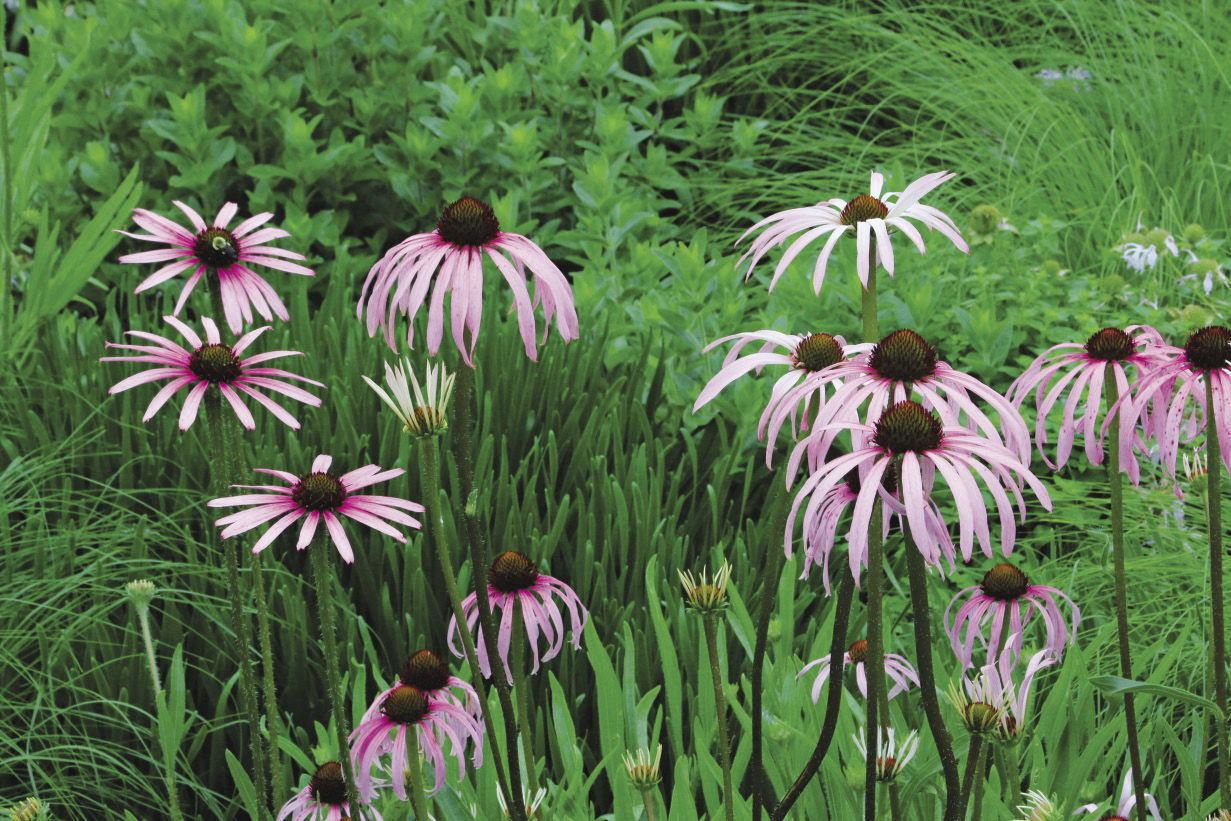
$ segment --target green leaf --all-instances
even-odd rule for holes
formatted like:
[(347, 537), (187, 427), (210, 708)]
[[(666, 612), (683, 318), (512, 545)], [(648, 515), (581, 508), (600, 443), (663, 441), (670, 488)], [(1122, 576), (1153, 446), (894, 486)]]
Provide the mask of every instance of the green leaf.
[(254, 819), (259, 817), (256, 791), (244, 767), (229, 749), (225, 751), (225, 759), (236, 789), (247, 813)]
[(1223, 718), (1223, 712), (1215, 702), (1179, 688), (1156, 684), (1151, 684), (1109, 675), (1090, 677), (1090, 684), (1110, 696), (1121, 696), (1125, 693), (1142, 693), (1164, 696), (1211, 710), (1219, 718)]

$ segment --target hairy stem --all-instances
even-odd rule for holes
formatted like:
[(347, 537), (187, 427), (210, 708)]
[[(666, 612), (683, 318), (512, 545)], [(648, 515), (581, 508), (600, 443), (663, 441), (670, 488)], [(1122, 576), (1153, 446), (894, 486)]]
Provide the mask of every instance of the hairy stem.
[(990, 744), (985, 744), (980, 748), (975, 767), (975, 775), (973, 785), (973, 790), (971, 814), (971, 821), (981, 821), (983, 800), (983, 796), (986, 768), (986, 758), (987, 750)]
[[(882, 583), (883, 561), (882, 502), (878, 499), (873, 506), (868, 537), (868, 570), (867, 574), (868, 622), (866, 673), (868, 689), (867, 698), (865, 809), (865, 821), (876, 821), (876, 809), (877, 761), (879, 754), (880, 725), (887, 725), (888, 715), (878, 715), (881, 694), (884, 689), (884, 647), (882, 633)], [(830, 672), (835, 676), (841, 666)]]
[(723, 678), (718, 655), (716, 615), (707, 612), (703, 614), (703, 622), (716, 707), (719, 742), (720, 761), (723, 772), (724, 786), (723, 803), (726, 821), (733, 821), (735, 800), (732, 785), (730, 748), (723, 683)]
[(414, 816), (417, 821), (430, 818), (426, 804), (418, 735), (418, 729), (411, 730), (411, 742), (407, 746), (408, 761), (407, 776), (409, 783), (408, 797), (414, 812)]
[(1228, 748), (1228, 711), (1224, 611), (1221, 494), (1221, 479), (1223, 468), (1220, 443), (1216, 424), (1215, 403), (1211, 374), (1207, 373), (1205, 377), (1207, 464), (1207, 506), (1211, 583), (1211, 609), (1215, 690), (1215, 700), (1223, 715), (1216, 720), (1217, 743), (1220, 780), (1220, 801), (1223, 809), (1231, 809), (1231, 753)]
[(782, 484), (775, 482), (767, 506), (771, 511), (765, 570), (759, 611), (751, 677), (752, 701), (752, 745), (750, 772), (752, 784), (753, 821), (761, 821), (762, 804), (771, 807), (774, 803), (763, 765), (763, 672), (769, 625), (785, 555), (778, 537), (785, 525), (785, 507), (789, 495)]
[(650, 790), (644, 790), (641, 794), (646, 815), (646, 821), (655, 821), (656, 817), (654, 810), (654, 793)]
[(533, 750), (528, 677), (525, 670), (525, 640), (524, 619), (520, 598), (514, 598), (514, 613), (510, 652), (511, 671), (513, 676), (513, 691), (515, 695), (525, 762), (529, 779), (529, 794), (532, 795), (538, 791), (538, 782), (536, 761)]
[(966, 767), (961, 786), (960, 801), (960, 809), (959, 818), (965, 818), (971, 794), (971, 790), (977, 769), (983, 753), (984, 740), (982, 734), (971, 733), (970, 737)]

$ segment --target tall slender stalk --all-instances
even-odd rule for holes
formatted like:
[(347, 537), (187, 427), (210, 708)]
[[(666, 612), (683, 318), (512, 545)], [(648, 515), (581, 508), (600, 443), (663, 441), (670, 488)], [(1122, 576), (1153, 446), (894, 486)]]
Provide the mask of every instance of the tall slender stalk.
[(785, 524), (785, 510), (788, 493), (782, 483), (774, 481), (767, 507), (771, 510), (769, 536), (766, 542), (765, 568), (754, 650), (751, 678), (752, 700), (752, 748), (750, 766), (753, 808), (752, 819), (760, 821), (762, 806), (772, 807), (774, 800), (769, 794), (770, 788), (763, 767), (763, 674), (769, 624), (785, 557), (780, 538)]
[[(137, 615), (140, 626), (152, 683), (156, 699), (161, 698), (163, 691), (160, 681), (149, 623), (148, 614), (149, 605), (147, 601), (139, 603), (134, 602)], [(181, 821), (183, 817), (179, 802), (174, 769), (174, 757), (165, 762), (170, 814), (172, 821)], [(163, 720), (160, 709), (160, 714), (157, 721)], [(18, 816), (13, 814), (14, 819)]]
[[(1110, 424), (1106, 465), (1109, 490), (1115, 589), (1115, 601), (1120, 671), (1123, 678), (1132, 679), (1127, 612), (1126, 575), (1124, 550), (1123, 493), (1118, 444), (1120, 421), (1118, 413), (1111, 418)], [(1144, 776), (1138, 734), (1134, 693), (1124, 693), (1124, 709), (1128, 744), (1138, 816), (1143, 817), (1146, 810)], [(1120, 398), (1115, 378), (1114, 363), (1108, 362), (1105, 373), (1105, 403), (1109, 411)]]
[(514, 598), (514, 615), (510, 651), (511, 669), (523, 748), (523, 754), (529, 779), (529, 795), (537, 792), (539, 787), (531, 731), (531, 722), (528, 678), (525, 671), (525, 631), (518, 626), (524, 623), (520, 598)]
[[(10, 319), (9, 310), (13, 236), (13, 188), (11, 152), (11, 140), (9, 130), (7, 66), (7, 41), (0, 37), (0, 162), (2, 169), (4, 185), (0, 196), (3, 212), (0, 222), (3, 232), (3, 255), (0, 261), (0, 322), (7, 328)], [(0, 32), (7, 31), (7, 9), (0, 3)]]
[(985, 741), (981, 733), (971, 733), (969, 741), (968, 753), (965, 773), (961, 785), (959, 818), (964, 818), (968, 807), (973, 783), (978, 765), (982, 758)]
[(363, 817), (356, 788), (349, 748), (349, 726), (346, 718), (339, 669), (339, 647), (336, 634), (331, 591), (331, 578), (329, 564), (330, 539), (326, 538), (315, 538), (309, 546), (311, 556), (321, 630), (324, 644), (327, 679), (341, 766), (343, 770), (348, 805), (352, 817), (358, 819)]
[(410, 783), (408, 793), (416, 821), (425, 821), (430, 818), (426, 804), (418, 733), (417, 729), (410, 732), (410, 742), (407, 746), (408, 764), (406, 771), (407, 777)]
[(1217, 429), (1212, 378), (1208, 372), (1205, 377), (1206, 436), (1207, 448), (1207, 511), (1211, 582), (1211, 608), (1215, 694), (1215, 700), (1222, 713), (1217, 720), (1217, 743), (1220, 779), (1220, 801), (1223, 809), (1231, 809), (1231, 753), (1228, 748), (1228, 714), (1224, 609), (1221, 492), (1222, 458)]
[(971, 821), (981, 821), (983, 800), (984, 785), (986, 774), (986, 753), (991, 744), (987, 743), (980, 748), (975, 766), (971, 814)]
[(491, 663), (492, 674), (501, 706), (508, 745), (509, 810), (512, 821), (526, 821), (526, 813), (516, 752), (516, 738), (518, 733), (508, 680), (496, 646), (496, 635), (484, 570), (490, 565), (478, 522), (474, 515), (474, 498), (472, 450), (472, 424), (471, 411), (474, 371), (464, 365), (458, 371), (455, 383), (454, 418), (454, 444), (458, 467), (460, 496), (464, 501), (462, 516), (467, 532), (479, 620), (486, 653)]
[(843, 670), (843, 658), (847, 644), (847, 631), (854, 586), (850, 573), (842, 572), (840, 578), (835, 605), (835, 616), (829, 656), (831, 674), (827, 683), (827, 700), (824, 720), (818, 742), (800, 774), (778, 804), (770, 813), (770, 821), (782, 821), (817, 771), (827, 752), (836, 728), (842, 693), (842, 676), (835, 672)]
[(723, 772), (724, 786), (723, 803), (726, 821), (733, 821), (734, 813), (735, 797), (732, 786), (730, 748), (723, 681), (723, 677), (718, 655), (716, 616), (711, 611), (702, 614), (715, 700), (718, 728), (720, 761)]
[(501, 756), (487, 695), (487, 689), (479, 665), (473, 638), (465, 628), (466, 622), (452, 558), (444, 538), (443, 521), (439, 499), (440, 491), (438, 444), (436, 436), (420, 440), (420, 479), (428, 515), (426, 530), (436, 549), (452, 611), (458, 623), (465, 656), (470, 668), (472, 682), (479, 696), (486, 736), (486, 742), (496, 767), (498, 784), (510, 806), (512, 806), (508, 777)]

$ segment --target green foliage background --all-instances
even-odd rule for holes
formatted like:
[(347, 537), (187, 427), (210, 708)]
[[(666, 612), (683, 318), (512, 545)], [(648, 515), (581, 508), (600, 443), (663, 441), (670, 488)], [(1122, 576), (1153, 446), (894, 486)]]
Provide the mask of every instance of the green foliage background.
[[(768, 295), (774, 253), (743, 283), (735, 243), (753, 222), (778, 210), (863, 191), (872, 168), (887, 173), (890, 191), (940, 167), (959, 173), (929, 199), (959, 221), (977, 203), (995, 203), (1014, 227), (961, 255), (933, 233), (926, 259), (904, 250), (896, 279), (882, 282), (881, 327), (913, 327), (938, 344), (946, 360), (1001, 389), (1049, 344), (1081, 340), (1103, 325), (1150, 322), (1174, 339), (1226, 312), (1225, 288), (1206, 296), (1179, 259), (1133, 275), (1112, 248), (1141, 221), (1180, 234), (1189, 222), (1206, 228), (1194, 251), (1223, 263), (1231, 134), (1223, 127), (1231, 29), (1215, 5), (966, 0), (942, 3), (559, 2), (103, 0), (20, 8), (6, 48), (7, 127), (0, 291), (0, 446), (7, 459), (0, 484), (0, 798), (39, 794), (60, 818), (166, 817), (159, 739), (137, 629), (120, 591), (134, 577), (156, 581), (155, 638), (164, 664), (182, 647), (185, 735), (176, 755), (180, 795), (191, 818), (243, 817), (227, 754), (245, 761), (222, 576), (206, 544), (209, 448), (202, 425), (181, 434), (169, 409), (140, 424), (148, 394), (106, 390), (132, 370), (96, 359), (129, 328), (160, 332), (181, 281), (133, 296), (150, 267), (117, 265), (134, 205), (174, 217), (173, 198), (211, 215), (227, 200), (249, 214), (269, 209), (318, 274), (312, 280), (270, 273), (292, 314), (261, 341), (307, 354), (295, 370), (329, 385), (320, 410), (301, 409), (299, 434), (264, 417), (246, 439), (248, 464), (293, 469), (323, 451), (343, 465), (413, 466), (414, 448), (358, 375), (376, 376), (391, 353), (353, 318), (362, 276), (393, 242), (433, 227), (442, 206), (465, 193), (491, 201), (504, 229), (531, 236), (572, 279), (583, 338), (565, 347), (553, 331), (536, 364), (525, 359), (501, 287), (491, 286), (478, 354), (480, 511), (492, 546), (525, 551), (576, 589), (591, 611), (581, 653), (566, 651), (534, 681), (537, 752), (547, 760), (551, 817), (635, 819), (642, 811), (619, 763), (625, 749), (664, 744), (663, 804), (671, 821), (714, 817), (721, 807), (704, 642), (679, 600), (675, 569), (734, 562), (734, 600), (724, 639), (738, 777), (749, 761), (750, 600), (764, 583), (779, 593), (765, 678), (770, 780), (780, 795), (810, 751), (821, 722), (798, 668), (824, 651), (833, 614), (815, 579), (797, 581), (799, 557), (775, 580), (758, 576), (766, 550), (779, 548), (762, 509), (772, 479), (753, 430), (770, 375), (743, 380), (695, 416), (690, 406), (722, 358), (699, 348), (722, 335), (765, 327), (859, 335), (853, 252), (836, 255), (820, 297), (808, 285), (806, 254)], [(1039, 681), (1036, 729), (1024, 760), (1033, 784), (1071, 806), (1114, 794), (1126, 763), (1119, 713), (1086, 679), (1116, 670), (1102, 472), (1072, 466), (1051, 481), (1055, 513), (1035, 507), (1013, 555), (1034, 580), (1064, 588), (1083, 608), (1077, 647)], [(1140, 678), (1202, 693), (1204, 565), (1199, 503), (1151, 480), (1128, 497), (1131, 614)], [(448, 609), (421, 537), (404, 546), (354, 528), (357, 560), (339, 579), (356, 712), (417, 646), (442, 647)], [(283, 775), (292, 784), (328, 753), (327, 702), (306, 564), (285, 536), (270, 550), (281, 706), (299, 756)], [(1199, 767), (1202, 714), (1182, 702), (1141, 698), (1149, 788), (1180, 819), (1208, 812), (1210, 787)], [(798, 818), (850, 818), (857, 804), (842, 763), (853, 760), (854, 711), (843, 712), (833, 753), (799, 805)], [(902, 782), (911, 817), (937, 817), (938, 757), (928, 741)], [(497, 812), (491, 767), (436, 802), (443, 819)], [(900, 555), (890, 543), (889, 648), (911, 655)], [(979, 563), (933, 583), (936, 602), (979, 580)], [(1040, 68), (1089, 69), (1090, 90), (1034, 78)], [(986, 818), (1011, 818), (994, 773)], [(383, 491), (420, 499), (416, 470)], [(921, 722), (914, 693), (897, 700), (910, 727)], [(938, 644), (941, 677), (958, 674)], [(185, 310), (194, 319), (207, 307), (198, 294)]]

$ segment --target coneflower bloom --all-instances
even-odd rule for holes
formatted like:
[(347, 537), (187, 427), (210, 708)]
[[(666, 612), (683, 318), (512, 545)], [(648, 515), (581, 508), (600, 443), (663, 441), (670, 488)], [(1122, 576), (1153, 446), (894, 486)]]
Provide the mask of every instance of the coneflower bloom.
[[(895, 732), (893, 728), (877, 727), (877, 751), (876, 772), (878, 781), (892, 781), (915, 755), (918, 747), (918, 732), (913, 730), (899, 743), (895, 738)], [(867, 749), (865, 741), (866, 729), (862, 728), (853, 736), (861, 759), (867, 760)]]
[(116, 229), (118, 233), (140, 240), (166, 244), (168, 248), (125, 255), (119, 258), (120, 263), (170, 262), (139, 284), (134, 293), (140, 293), (190, 269), (195, 269), (182, 289), (172, 314), (178, 316), (188, 297), (207, 270), (216, 272), (226, 321), (231, 331), (237, 334), (253, 319), (252, 307), (267, 320), (289, 320), (289, 314), (276, 292), (267, 282), (247, 266), (255, 264), (301, 275), (314, 276), (314, 270), (287, 260), (305, 260), (304, 255), (264, 245), (270, 241), (290, 236), (289, 231), (273, 228), (254, 230), (274, 217), (272, 212), (261, 213), (244, 220), (233, 231), (226, 228), (238, 211), (236, 203), (228, 202), (220, 210), (210, 227), (194, 209), (179, 201), (172, 201), (188, 217), (193, 227), (192, 231), (147, 209), (134, 209), (134, 221), (150, 234), (138, 234)]
[[(1128, 405), (1123, 409), (1119, 446), (1122, 461), (1133, 449), (1132, 431), (1139, 419), (1147, 428), (1147, 432), (1157, 440), (1162, 462), (1169, 476), (1176, 477), (1176, 465), (1182, 431), (1190, 440), (1202, 429), (1209, 433), (1211, 423), (1216, 429), (1225, 469), (1231, 472), (1231, 329), (1219, 326), (1210, 326), (1191, 333), (1183, 348), (1167, 345), (1160, 346), (1160, 352), (1166, 359), (1138, 381), (1130, 399), (1121, 399)], [(1213, 398), (1212, 417), (1206, 405), (1205, 387), (1208, 380), (1212, 388)], [(1196, 407), (1187, 407), (1190, 396)]]
[[(913, 330), (904, 329), (888, 334), (868, 352), (837, 363), (821, 371), (808, 374), (799, 384), (785, 392), (779, 402), (779, 408), (790, 408), (802, 395), (822, 390), (828, 383), (835, 383), (836, 390), (817, 412), (812, 431), (795, 449), (788, 460), (787, 481), (792, 483), (804, 451), (819, 461), (824, 461), (832, 442), (843, 428), (826, 427), (833, 423), (857, 416), (862, 407), (864, 424), (872, 424), (890, 404), (916, 398), (925, 408), (935, 412), (947, 427), (972, 427), (997, 443), (1003, 442), (1022, 464), (1028, 464), (1030, 455), (1028, 428), (1018, 409), (994, 389), (940, 360), (938, 350)], [(971, 394), (981, 398), (999, 414), (999, 429), (973, 400)]]
[[(765, 365), (787, 365), (790, 369), (775, 381), (769, 400), (758, 424), (758, 439), (765, 440), (766, 424), (770, 423), (766, 454), (767, 466), (771, 466), (772, 454), (779, 430), (788, 416), (795, 433), (797, 412), (802, 411), (802, 428), (807, 430), (809, 407), (815, 401), (817, 408), (824, 403), (830, 387), (829, 381), (822, 382), (812, 389), (796, 392), (789, 404), (781, 401), (785, 393), (811, 374), (817, 373), (846, 358), (873, 349), (870, 343), (848, 345), (843, 337), (823, 333), (787, 334), (769, 329), (730, 335), (714, 341), (701, 350), (703, 354), (730, 340), (738, 340), (723, 360), (723, 366), (702, 390), (693, 408), (693, 413), (714, 399), (719, 392), (741, 376), (755, 369), (758, 374)], [(758, 352), (739, 356), (747, 345), (757, 340), (763, 343)], [(785, 352), (774, 352), (774, 347), (785, 348)], [(833, 387), (841, 386), (841, 381), (834, 381)]]
[(388, 693), (380, 695), (350, 736), (352, 761), (356, 771), (356, 785), (364, 792), (370, 792), (371, 772), (383, 754), (390, 753), (393, 789), (399, 799), (406, 801), (405, 777), (409, 756), (417, 756), (420, 750), (433, 767), (435, 778), (434, 793), (442, 787), (446, 778), (443, 744), (447, 738), (461, 771), (465, 769), (465, 745), (468, 738), (474, 742), (473, 765), (478, 768), (482, 761), (483, 727), (467, 710), (449, 701), (434, 699), (416, 687), (399, 684)]
[(386, 697), (390, 695), (400, 686), (408, 686), (416, 688), (432, 699), (451, 703), (466, 710), (477, 719), (481, 718), (481, 707), (477, 693), (469, 683), (451, 674), (446, 663), (440, 656), (428, 649), (421, 649), (409, 656), (399, 670), (398, 679), (388, 688), (378, 694), (361, 720), (366, 721), (379, 713)]
[(789, 247), (776, 268), (769, 286), (770, 290), (793, 260), (812, 242), (828, 234), (828, 238), (815, 263), (812, 278), (814, 291), (819, 294), (829, 258), (839, 238), (848, 231), (855, 231), (858, 276), (866, 289), (873, 262), (870, 258), (871, 240), (876, 239), (877, 258), (891, 277), (894, 272), (894, 256), (889, 230), (894, 227), (908, 236), (922, 254), (926, 247), (917, 228), (907, 220), (914, 219), (930, 229), (938, 230), (964, 252), (969, 253), (969, 249), (952, 219), (934, 207), (921, 204), (919, 200), (930, 191), (955, 175), (947, 171), (928, 174), (912, 182), (903, 192), (882, 195), (884, 176), (872, 171), (870, 194), (857, 196), (849, 202), (836, 198), (810, 206), (778, 212), (756, 223), (737, 240), (736, 246), (753, 232), (774, 224), (763, 232), (737, 262), (737, 269), (748, 256), (752, 257), (745, 279), (749, 278), (756, 264), (769, 248), (783, 244), (789, 236), (804, 231)]
[(1039, 791), (1030, 790), (1022, 794), (1027, 799), (1027, 803), (1018, 806), (1017, 811), (1024, 814), (1023, 818), (1018, 821), (1061, 821), (1061, 813), (1049, 796)]
[[(1130, 813), (1136, 805), (1136, 798), (1133, 786), (1131, 767), (1126, 773), (1118, 803), (1115, 811), (1115, 815), (1103, 817), (1102, 821), (1127, 821)], [(1146, 793), (1145, 797), (1148, 809), (1155, 821), (1162, 821), (1157, 803), (1152, 795)], [(1087, 804), (1078, 808), (1074, 814), (1082, 813), (1087, 814), (1100, 812), (1100, 804)]]
[[(311, 777), (308, 785), (284, 804), (275, 821), (319, 821), (343, 821), (351, 818), (351, 810), (347, 802), (345, 781), (342, 769), (338, 762), (327, 762), (319, 767)], [(379, 812), (367, 803), (374, 798), (376, 789), (388, 786), (387, 782), (372, 780), (368, 783), (368, 791), (360, 793), (360, 802), (364, 804), (365, 814), (379, 821), (384, 821)]]
[(1013, 476), (1029, 484), (1046, 508), (1052, 507), (1045, 487), (1013, 454), (996, 442), (975, 435), (964, 428), (943, 426), (939, 416), (915, 402), (909, 399), (889, 407), (873, 426), (845, 422), (863, 447), (824, 463), (802, 485), (791, 508), (793, 515), (806, 500), (805, 516), (822, 504), (829, 492), (853, 470), (860, 472), (860, 487), (853, 509), (849, 549), (852, 574), (858, 585), (860, 568), (866, 561), (871, 514), (877, 497), (890, 498), (881, 485), (885, 473), (893, 464), (900, 503), (912, 540), (929, 565), (939, 564), (942, 543), (928, 514), (928, 503), (937, 474), (947, 484), (956, 504), (959, 530), (959, 547), (965, 560), (969, 561), (976, 536), (985, 554), (992, 555), (987, 506), (973, 472), (987, 486), (1000, 517), (1002, 550), (1008, 556), (1015, 536), (1011, 503), (1005, 489), (1013, 493), (1024, 518), (1024, 502)]
[[(548, 645), (541, 659), (548, 662), (559, 653), (565, 641), (563, 617), (557, 598), (568, 608), (573, 635), (572, 642), (575, 649), (580, 647), (581, 636), (588, 614), (576, 593), (560, 580), (539, 572), (533, 561), (523, 554), (507, 550), (496, 558), (491, 567), (488, 579), (488, 591), (494, 615), (498, 607), (502, 612), (496, 644), (508, 680), (512, 681), (509, 654), (513, 629), (524, 629), (533, 662), (532, 674), (538, 671), (540, 660), (538, 645), (540, 633)], [(481, 671), (486, 678), (492, 674), (481, 627), (477, 625), (479, 616), (476, 594), (472, 592), (461, 602), (467, 628), (475, 637), (475, 645)], [(463, 654), (455, 645), (457, 618), (451, 617), (448, 629), (448, 641), (451, 651), (460, 658)], [(514, 625), (515, 602), (520, 602), (522, 625)]]
[[(1047, 649), (1036, 652), (1029, 661), (1023, 674), (1020, 686), (1015, 686), (1012, 677), (1012, 667), (1015, 662), (1016, 655), (1007, 646), (994, 662), (990, 660), (982, 669), (982, 675), (973, 683), (964, 681), (971, 698), (987, 703), (996, 709), (998, 719), (995, 728), (995, 736), (1000, 742), (1012, 745), (1017, 743), (1028, 724), (1028, 711), (1030, 690), (1036, 675), (1044, 667), (1056, 663), (1060, 658)], [(1020, 645), (1020, 636), (1015, 636), (1016, 643)]]
[(230, 346), (221, 343), (219, 331), (212, 318), (201, 318), (207, 337), (202, 340), (194, 330), (173, 316), (163, 316), (164, 320), (175, 328), (192, 347), (191, 351), (164, 337), (140, 331), (127, 331), (126, 334), (154, 342), (155, 346), (106, 343), (106, 348), (121, 348), (140, 352), (137, 356), (102, 357), (99, 361), (122, 361), (151, 363), (158, 366), (126, 378), (110, 388), (109, 395), (143, 384), (164, 380), (171, 380), (156, 393), (141, 420), (146, 423), (179, 389), (190, 388), (179, 417), (179, 428), (186, 431), (196, 419), (202, 400), (211, 386), (216, 386), (245, 428), (255, 429), (255, 420), (242, 400), (240, 392), (252, 398), (293, 429), (299, 429), (300, 423), (280, 405), (256, 389), (263, 388), (316, 407), (320, 407), (321, 399), (282, 380), (289, 378), (324, 387), (323, 383), (276, 368), (255, 367), (260, 363), (288, 356), (303, 356), (300, 352), (284, 350), (256, 354), (245, 359), (238, 358), (255, 339), (271, 327), (266, 326), (249, 331)]
[[(542, 787), (531, 796), (528, 786), (524, 792), (524, 803), (527, 821), (533, 821), (540, 817), (539, 812), (548, 792), (546, 787)], [(502, 791), (497, 789), (497, 800), (504, 818), (511, 817), (509, 810)]]
[[(885, 653), (885, 674), (894, 680), (894, 685), (889, 689), (887, 698), (891, 699), (898, 693), (908, 690), (912, 682), (919, 687), (918, 675), (908, 661), (902, 655)], [(861, 639), (854, 642), (843, 656), (843, 668), (849, 664), (855, 664), (857, 685), (865, 698), (867, 697), (866, 661), (867, 653), (867, 640)], [(813, 667), (819, 668), (811, 690), (812, 701), (818, 703), (822, 688), (830, 673), (830, 657), (826, 655), (806, 664), (797, 675), (797, 680)]]
[[(471, 197), (463, 197), (444, 208), (434, 231), (410, 236), (388, 251), (370, 270), (361, 291), (357, 313), (362, 320), (366, 304), (366, 328), (371, 337), (380, 326), (391, 349), (397, 350), (392, 326), (398, 311), (408, 316), (407, 344), (413, 348), (413, 319), (426, 300), (434, 278), (428, 313), (427, 340), (429, 353), (435, 356), (444, 335), (444, 294), (451, 291), (450, 322), (453, 338), (466, 364), (473, 367), (472, 357), (480, 326), (483, 291), (483, 259), (485, 253), (512, 289), (520, 334), (528, 357), (536, 360), (534, 305), (541, 303), (545, 310), (544, 343), (552, 316), (565, 343), (580, 336), (571, 288), (563, 273), (532, 240), (518, 234), (501, 231), (492, 207)], [(532, 304), (526, 285), (526, 268), (535, 278), (535, 296)], [(471, 333), (468, 347), (464, 341), (464, 331)]]
[[(386, 382), (389, 386), (392, 396), (365, 375), (360, 376), (394, 412), (403, 424), (403, 432), (412, 433), (419, 437), (427, 437), (437, 435), (447, 429), (447, 407), (456, 374), (447, 374), (442, 363), (435, 368), (429, 364), (426, 369), (426, 397), (407, 358), (395, 368), (385, 363)], [(413, 386), (414, 396), (412, 400), (411, 391)]]
[(338, 476), (328, 472), (333, 458), (322, 454), (315, 458), (308, 473), (300, 476), (281, 470), (255, 469), (288, 482), (287, 486), (264, 486), (232, 485), (232, 487), (268, 491), (272, 494), (250, 494), (214, 499), (206, 504), (211, 507), (251, 506), (246, 510), (228, 515), (217, 521), (215, 525), (226, 526), (221, 535), (224, 539), (243, 533), (274, 519), (278, 519), (253, 545), (252, 552), (256, 554), (268, 547), (277, 536), (297, 521), (303, 519), (296, 548), (303, 551), (310, 543), (321, 521), (345, 563), (353, 563), (354, 555), (341, 521), (344, 516), (386, 534), (404, 544), (407, 538), (385, 520), (392, 521), (413, 528), (421, 528), (421, 523), (402, 511), (425, 512), (423, 505), (400, 498), (370, 495), (354, 495), (355, 491), (404, 474), (401, 468), (384, 471), (373, 463)]
[[(1111, 369), (1119, 396), (1129, 395), (1132, 385), (1127, 369), (1131, 364), (1137, 381), (1167, 359), (1160, 351), (1164, 341), (1156, 330), (1148, 326), (1131, 326), (1124, 330), (1107, 327), (1093, 334), (1084, 344), (1064, 343), (1052, 347), (1038, 357), (1010, 387), (1007, 396), (1009, 401), (1020, 409), (1031, 390), (1035, 391), (1036, 416), (1035, 437), (1041, 456), (1048, 467), (1057, 470), (1065, 464), (1071, 452), (1076, 434), (1081, 431), (1087, 457), (1093, 465), (1101, 465), (1103, 460), (1102, 437), (1098, 434), (1099, 413), (1107, 370)], [(1046, 419), (1067, 389), (1068, 395), (1064, 405), (1054, 465), (1045, 450), (1047, 443)], [(1139, 474), (1138, 465), (1131, 453), (1123, 465), (1135, 483)]]
[[(1012, 652), (1014, 665), (1021, 652), (1023, 628), (1030, 620), (1035, 608), (1042, 614), (1046, 630), (1046, 650), (1059, 658), (1062, 654), (1067, 641), (1074, 641), (1081, 614), (1073, 600), (1057, 588), (1029, 584), (1026, 574), (1012, 564), (1000, 563), (986, 572), (981, 583), (961, 590), (947, 606), (944, 616), (945, 631), (949, 636), (954, 653), (961, 662), (964, 670), (972, 666), (974, 641), (990, 617), (991, 626), (986, 645), (989, 649), (1001, 647), (1002, 633), (1007, 629), (1009, 637), (1003, 648)], [(1065, 599), (1072, 608), (1072, 629), (1068, 631), (1055, 596)], [(950, 627), (949, 618), (952, 607), (968, 593), (971, 594), (959, 608)], [(964, 642), (959, 636), (964, 625), (966, 629)], [(1024, 616), (1021, 610), (1023, 603), (1027, 606)]]

